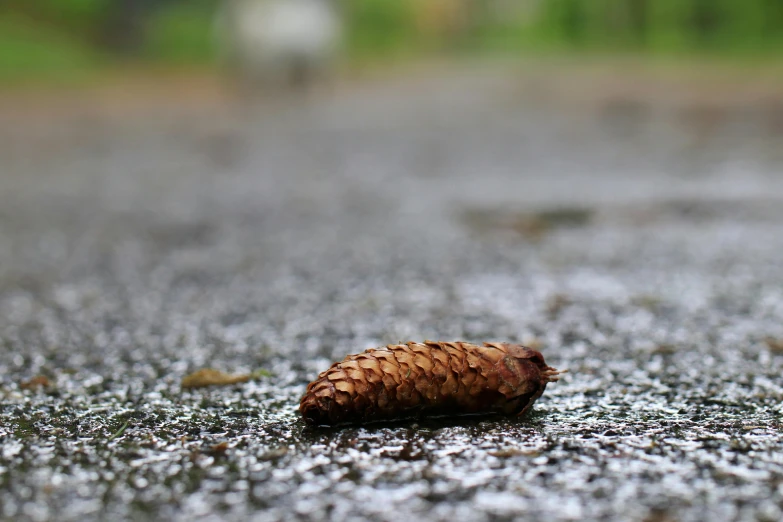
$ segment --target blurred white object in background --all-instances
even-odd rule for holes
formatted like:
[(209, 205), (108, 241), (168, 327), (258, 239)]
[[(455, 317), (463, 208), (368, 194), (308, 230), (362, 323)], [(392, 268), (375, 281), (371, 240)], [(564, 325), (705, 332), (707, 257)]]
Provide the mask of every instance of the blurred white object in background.
[(260, 88), (281, 88), (294, 89), (307, 87), (316, 80), (329, 76), (333, 71), (340, 48), (343, 29), (339, 12), (333, 0), (223, 0), (216, 18), (216, 37), (222, 63), (233, 70), (245, 87)]

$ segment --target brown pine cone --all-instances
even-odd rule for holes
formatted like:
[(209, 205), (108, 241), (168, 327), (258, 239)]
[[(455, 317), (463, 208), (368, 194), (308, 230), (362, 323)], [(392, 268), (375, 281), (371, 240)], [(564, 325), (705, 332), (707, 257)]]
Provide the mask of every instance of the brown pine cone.
[(485, 343), (481, 346), (463, 342), (426, 342), (391, 345), (350, 356), (321, 373), (316, 380), (310, 383), (300, 403), (300, 411), (308, 425), (327, 426), (349, 422), (375, 421), (417, 416), (480, 413), (522, 414), (543, 394), (547, 383), (557, 381), (560, 371), (547, 366), (540, 352), (521, 346), (508, 343)]

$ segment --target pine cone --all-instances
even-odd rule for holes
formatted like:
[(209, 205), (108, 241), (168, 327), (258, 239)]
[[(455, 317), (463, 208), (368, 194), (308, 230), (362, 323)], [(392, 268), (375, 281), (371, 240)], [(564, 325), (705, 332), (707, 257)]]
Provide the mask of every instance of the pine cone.
[(321, 373), (316, 380), (310, 383), (300, 403), (300, 411), (308, 424), (318, 426), (354, 422), (386, 420), (415, 416), (484, 413), (522, 414), (543, 394), (547, 383), (557, 381), (560, 372), (548, 366), (539, 352), (522, 346), (506, 343), (486, 343), (482, 346), (461, 342), (426, 342), (391, 345), (350, 356)]

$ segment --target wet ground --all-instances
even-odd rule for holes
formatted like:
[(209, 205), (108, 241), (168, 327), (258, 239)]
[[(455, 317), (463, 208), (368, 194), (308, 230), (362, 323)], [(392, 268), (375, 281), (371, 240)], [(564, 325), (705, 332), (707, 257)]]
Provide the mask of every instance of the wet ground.
[[(775, 113), (752, 107), (683, 109), (621, 100), (588, 108), (529, 99), (509, 74), (473, 74), (393, 83), (372, 83), (302, 103), (260, 108), (238, 115), (212, 108), (185, 115), (163, 111), (111, 120), (61, 115), (56, 122), (3, 122), (0, 201), (0, 518), (11, 520), (316, 520), (778, 520), (783, 518), (783, 381), (783, 159)], [(527, 417), (433, 420), (315, 432), (303, 425), (296, 406), (307, 382), (333, 360), (378, 344), (422, 339), (507, 340), (539, 345), (549, 364), (571, 372), (549, 388)], [(181, 377), (203, 366), (239, 373), (265, 369), (272, 375), (226, 388), (181, 391)], [(21, 386), (34, 376), (45, 376), (50, 386)]]

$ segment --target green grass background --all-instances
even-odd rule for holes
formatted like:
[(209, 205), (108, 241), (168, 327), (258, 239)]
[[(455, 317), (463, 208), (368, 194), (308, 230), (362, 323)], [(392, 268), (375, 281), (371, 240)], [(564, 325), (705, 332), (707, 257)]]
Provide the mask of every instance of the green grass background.
[[(343, 0), (348, 27), (346, 47), (348, 60), (367, 61), (403, 57), (415, 57), (446, 49), (455, 54), (536, 54), (551, 52), (578, 54), (637, 54), (647, 56), (679, 56), (708, 55), (741, 60), (776, 59), (783, 50), (783, 0), (538, 0), (527, 16), (490, 16), (493, 0), (472, 0), (477, 7), (468, 30), (455, 42), (435, 42), (418, 34), (415, 28), (414, 2), (428, 0)], [(129, 60), (143, 64), (181, 66), (203, 66), (213, 62), (210, 27), (216, 0), (172, 0), (156, 3), (151, 0), (144, 16), (142, 45), (132, 57), (115, 55), (102, 45), (99, 37), (109, 16), (113, 0), (7, 0), (0, 8), (0, 83), (34, 79), (46, 81), (80, 79)]]

